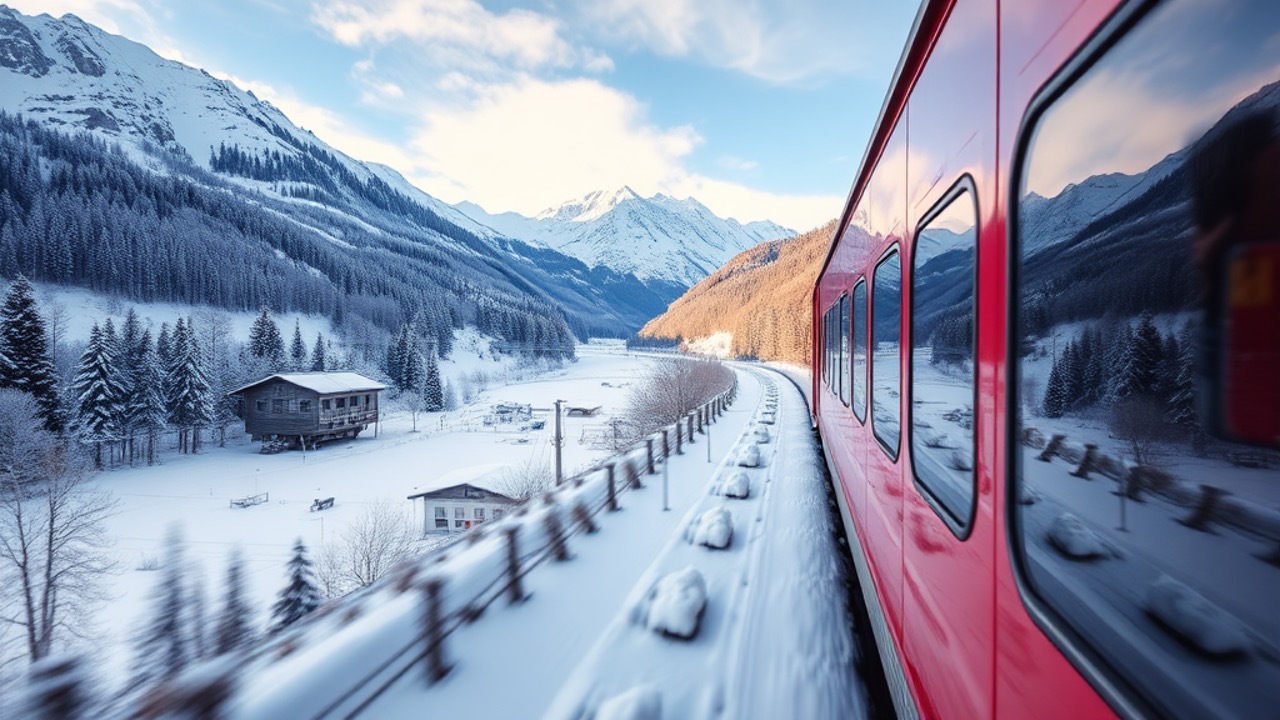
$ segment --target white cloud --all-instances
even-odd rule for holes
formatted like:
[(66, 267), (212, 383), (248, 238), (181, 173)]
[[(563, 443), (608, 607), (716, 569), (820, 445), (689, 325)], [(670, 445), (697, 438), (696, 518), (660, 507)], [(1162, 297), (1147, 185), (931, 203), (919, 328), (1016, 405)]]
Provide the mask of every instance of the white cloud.
[(530, 214), (593, 190), (630, 184), (640, 192), (655, 192), (666, 183), (701, 139), (689, 126), (661, 129), (647, 122), (645, 108), (634, 97), (588, 78), (552, 82), (524, 76), (515, 82), (479, 88), (476, 100), (464, 107), (431, 111), (412, 146), (422, 159), (422, 171), (415, 173), (429, 191), (451, 200), (470, 199), (482, 205), (511, 209)]
[(822, 74), (846, 74), (862, 70), (865, 58), (900, 47), (909, 24), (894, 32), (869, 33), (864, 28), (901, 26), (903, 12), (889, 3), (865, 2), (825, 3), (818, 0), (631, 0), (577, 0), (587, 28), (606, 38), (647, 48), (660, 55), (698, 58), (714, 66), (733, 69), (778, 85), (802, 82)]
[(744, 221), (769, 219), (801, 230), (816, 226), (837, 215), (841, 207), (842, 197), (780, 195), (690, 172), (687, 158), (703, 140), (690, 126), (660, 128), (647, 119), (646, 108), (630, 95), (590, 79), (547, 81), (526, 77), (513, 83), (479, 89), (477, 101), (463, 108), (432, 111), (412, 144), (415, 168), (399, 168), (426, 192), (451, 202), (468, 199), (496, 212), (511, 210), (530, 215), (591, 191), (629, 185), (644, 196), (660, 192), (679, 197), (695, 197), (714, 211)]
[(740, 173), (749, 172), (758, 168), (759, 166), (758, 162), (753, 160), (745, 159), (730, 155), (725, 155), (718, 160), (718, 164), (723, 168)]
[(424, 44), (423, 49), (438, 52), (451, 50), (510, 63), (520, 68), (567, 67), (580, 63), (597, 70), (611, 69), (613, 63), (598, 52), (576, 49), (562, 37), (562, 24), (558, 19), (525, 9), (513, 9), (501, 14), (490, 12), (475, 0), (377, 0), (360, 4), (343, 0), (329, 0), (315, 8), (311, 19), (339, 42), (349, 46), (386, 43), (401, 38)]

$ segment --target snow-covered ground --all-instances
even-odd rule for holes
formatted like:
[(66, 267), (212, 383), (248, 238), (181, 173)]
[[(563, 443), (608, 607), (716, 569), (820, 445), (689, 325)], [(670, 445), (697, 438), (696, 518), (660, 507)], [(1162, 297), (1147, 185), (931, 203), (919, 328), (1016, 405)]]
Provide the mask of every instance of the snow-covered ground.
[[(425, 414), (418, 418), (419, 433), (410, 432), (411, 419), (405, 414), (389, 414), (375, 436), (372, 428), (355, 440), (332, 444), (308, 453), (258, 454), (258, 444), (239, 438), (225, 448), (206, 445), (207, 450), (196, 456), (165, 455), (161, 465), (99, 473), (92, 483), (114, 494), (121, 506), (107, 527), (121, 562), (120, 574), (112, 579), (113, 602), (97, 615), (103, 649), (94, 667), (111, 683), (127, 673), (132, 634), (144, 614), (159, 573), (136, 569), (162, 556), (164, 536), (174, 525), (181, 531), (187, 554), (203, 577), (211, 610), (218, 607), (229, 554), (236, 547), (245, 555), (249, 596), (264, 626), (270, 604), (284, 582), (284, 565), (293, 542), (300, 537), (313, 549), (334, 539), (369, 507), (383, 500), (401, 504), (416, 528), (422, 527), (421, 507), (406, 496), (467, 480), (471, 475), (534, 463), (553, 463), (552, 422), (539, 432), (486, 427), (477, 419), (494, 402), (521, 402), (548, 409), (557, 398), (603, 406), (600, 417), (565, 419), (565, 467), (567, 473), (605, 457), (610, 450), (578, 442), (585, 427), (601, 425), (627, 404), (627, 385), (644, 374), (650, 360), (624, 355), (617, 346), (582, 346), (579, 361), (547, 375), (487, 390), (470, 406), (448, 413)], [(503, 364), (459, 352), (458, 374)], [(230, 509), (229, 499), (269, 492), (270, 502), (246, 509)], [(335, 508), (319, 513), (308, 512), (313, 498), (336, 497)]]
[[(487, 717), (658, 717), (626, 712), (661, 707), (661, 717), (857, 717), (865, 708), (854, 669), (854, 643), (845, 605), (847, 594), (826, 505), (825, 479), (800, 394), (774, 373), (740, 366), (738, 400), (721, 419), (667, 466), (669, 512), (664, 510), (663, 473), (644, 477), (645, 487), (622, 495), (622, 511), (597, 514), (598, 532), (569, 537), (570, 561), (540, 563), (522, 578), (524, 601), (512, 604), (499, 588), (496, 601), (474, 622), (457, 625), (444, 641), (444, 660), (451, 670), (439, 683), (427, 685), (425, 664), (410, 653), (421, 652), (422, 595), (395, 581), (310, 623), (254, 659), (230, 711), (230, 717), (275, 717), (286, 708), (310, 716), (329, 706), (332, 716), (405, 717), (428, 715)], [(445, 581), (446, 608), (471, 592), (478, 567), (502, 555), (501, 532), (457, 552), (431, 572)], [(743, 500), (714, 494), (767, 414), (776, 417), (770, 442), (762, 445), (762, 466), (747, 469), (751, 493)], [(708, 510), (722, 507), (735, 529), (728, 548), (714, 549), (689, 542)], [(536, 535), (545, 507), (538, 505), (523, 526)], [(685, 641), (652, 631), (652, 626), (678, 636), (697, 626), (695, 638)], [(646, 601), (658, 578), (670, 575), (666, 588)], [(348, 695), (370, 673), (376, 679)]]

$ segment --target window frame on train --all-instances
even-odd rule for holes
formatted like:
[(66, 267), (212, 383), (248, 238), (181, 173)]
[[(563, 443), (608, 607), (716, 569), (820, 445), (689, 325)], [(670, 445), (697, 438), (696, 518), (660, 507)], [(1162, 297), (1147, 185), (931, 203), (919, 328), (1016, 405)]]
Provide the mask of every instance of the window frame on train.
[(839, 379), (839, 397), (845, 408), (850, 406), (851, 389), (849, 385), (850, 379), (849, 363), (851, 358), (850, 353), (850, 345), (849, 326), (845, 319), (848, 314), (850, 295), (847, 291), (842, 294), (835, 307), (837, 311), (834, 319), (838, 326), (838, 342), (837, 363)]
[[(966, 540), (971, 533), (977, 505), (977, 480), (978, 424), (975, 419), (978, 403), (977, 380), (978, 296), (979, 266), (978, 240), (980, 236), (980, 209), (976, 185), (969, 174), (960, 177), (922, 217), (913, 235), (910, 274), (911, 297), (907, 314), (910, 341), (907, 345), (907, 418), (905, 424), (913, 480), (918, 491), (959, 540)], [(972, 328), (969, 339), (972, 365), (968, 380), (971, 392), (970, 409), (974, 417), (970, 438), (970, 466), (966, 502), (960, 507), (951, 508), (935, 489), (935, 480), (922, 476), (917, 462), (921, 454), (933, 456), (930, 448), (916, 446), (915, 423), (915, 402), (917, 395), (915, 350), (917, 337), (918, 257), (917, 249), (922, 235), (935, 220), (967, 197), (972, 209), (973, 225), (973, 240), (969, 250), (972, 255), (970, 305)]]
[[(867, 419), (869, 358), (866, 351), (868, 334), (867, 330), (869, 297), (867, 276), (860, 276), (849, 292), (850, 302), (850, 312), (847, 321), (849, 325), (850, 345), (849, 373), (851, 378), (850, 407), (859, 423), (865, 425)], [(856, 372), (853, 361), (857, 354), (859, 340), (863, 348), (864, 364), (861, 373)], [(862, 316), (862, 329), (859, 333), (855, 320), (860, 308)], [(861, 388), (861, 403), (857, 402), (857, 392)], [(859, 291), (861, 291), (862, 299), (858, 300)]]
[[(1006, 333), (1005, 420), (1003, 429), (1009, 441), (1004, 452), (1005, 487), (1003, 508), (1010, 564), (1020, 598), (1031, 619), (1118, 715), (1129, 717), (1161, 716), (1170, 710), (1160, 694), (1170, 683), (1138, 675), (1118, 662), (1112, 649), (1085, 634), (1078, 619), (1068, 616), (1060, 607), (1083, 604), (1080, 595), (1049, 600), (1043, 587), (1037, 587), (1030, 577), (1028, 552), (1019, 502), (1025, 484), (1020, 467), (1022, 453), (1016, 439), (1021, 431), (1020, 406), (1023, 400), (1022, 362), (1018, 355), (1022, 334), (1021, 220), (1022, 199), (1036, 137), (1047, 114), (1094, 70), (1111, 68), (1105, 64), (1111, 50), (1149, 28), (1151, 17), (1177, 3), (1137, 0), (1123, 4), (1033, 97), (1016, 130), (1007, 194), (1009, 210), (1006, 225), (1008, 283), (1005, 289), (1009, 312)], [(1204, 707), (1179, 707), (1177, 711), (1192, 714)], [(1172, 634), (1168, 647), (1179, 647)]]
[[(902, 408), (901, 399), (903, 380), (902, 357), (902, 328), (903, 310), (902, 303), (905, 278), (899, 245), (896, 242), (877, 259), (871, 274), (871, 286), (869, 294), (870, 308), (868, 315), (868, 362), (870, 378), (868, 385), (868, 404), (873, 436), (887, 457), (896, 464), (901, 454), (902, 442)], [(880, 283), (877, 278), (883, 266), (896, 259), (898, 263), (898, 287), (896, 300), (893, 304), (896, 308), (898, 324), (897, 381), (897, 394), (895, 416), (896, 434), (892, 448), (881, 435), (880, 424), (875, 417), (876, 375), (875, 370), (877, 311), (879, 304), (876, 300), (876, 290)]]

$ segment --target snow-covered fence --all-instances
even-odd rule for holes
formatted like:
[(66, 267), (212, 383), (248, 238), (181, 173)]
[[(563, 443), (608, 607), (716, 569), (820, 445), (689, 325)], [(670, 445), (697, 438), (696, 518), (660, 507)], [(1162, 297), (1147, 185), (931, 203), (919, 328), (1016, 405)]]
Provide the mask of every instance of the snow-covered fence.
[[(1271, 548), (1257, 557), (1280, 568), (1280, 511), (1234, 495), (1222, 488), (1208, 483), (1192, 483), (1178, 478), (1163, 470), (1145, 465), (1130, 465), (1104, 454), (1094, 444), (1076, 445), (1068, 442), (1066, 434), (1054, 434), (1036, 458), (1047, 463), (1058, 457), (1076, 466), (1071, 475), (1086, 480), (1093, 474), (1104, 476), (1118, 483), (1117, 494), (1141, 502), (1148, 495), (1189, 511), (1179, 522), (1189, 528), (1200, 531), (1211, 531), (1214, 526), (1222, 526), (1270, 544)], [(1024, 432), (1022, 442), (1032, 448), (1039, 434)]]
[(738, 386), (734, 384), (687, 416), (645, 438), (631, 448), (576, 475), (541, 498), (530, 499), (502, 519), (481, 525), (464, 535), (468, 541), (401, 565), (376, 584), (330, 603), (252, 649), (247, 656), (215, 669), (206, 664), (193, 668), (149, 695), (154, 698), (197, 677), (202, 683), (235, 689), (210, 712), (237, 718), (309, 717), (320, 718), (352, 717), (363, 712), (391, 686), (413, 672), (433, 684), (452, 671), (448, 638), (461, 627), (479, 620), (490, 606), (504, 598), (511, 603), (525, 601), (524, 577), (544, 562), (570, 560), (569, 544), (574, 538), (598, 531), (597, 516), (611, 510), (622, 510), (626, 493), (643, 488), (639, 467), (654, 473), (657, 459), (653, 457), (656, 435), (662, 433), (662, 462), (669, 457), (668, 433), (687, 425), (691, 432), (697, 415), (709, 423), (735, 399)]

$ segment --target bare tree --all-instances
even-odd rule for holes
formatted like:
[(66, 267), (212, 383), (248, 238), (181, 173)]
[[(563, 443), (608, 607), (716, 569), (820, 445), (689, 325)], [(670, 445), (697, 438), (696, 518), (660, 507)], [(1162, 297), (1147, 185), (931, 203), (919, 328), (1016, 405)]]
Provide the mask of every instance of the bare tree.
[(87, 486), (88, 464), (78, 449), (41, 428), (33, 413), (33, 398), (14, 390), (0, 390), (0, 583), (7, 591), (0, 597), (0, 624), (20, 629), (25, 638), (25, 655), (32, 663), (49, 655), (57, 644), (73, 637), (86, 638), (93, 628), (93, 611), (109, 598), (101, 580), (115, 568), (104, 525), (117, 508), (116, 500)]
[(1135, 396), (1117, 403), (1112, 411), (1110, 427), (1115, 436), (1123, 441), (1135, 464), (1141, 466), (1156, 466), (1163, 453), (1162, 441), (1166, 439), (1170, 430), (1164, 419), (1164, 407), (1162, 402), (1154, 398), (1142, 396)]
[(316, 566), (316, 574), (322, 589), (329, 598), (357, 588), (370, 586), (398, 563), (417, 554), (417, 539), (407, 514), (390, 501), (381, 501), (371, 506), (352, 524), (343, 531), (339, 541), (326, 545), (319, 554)]
[(496, 490), (501, 493), (519, 501), (527, 500), (541, 495), (552, 488), (554, 480), (550, 465), (546, 458), (540, 454), (529, 457), (522, 463), (508, 467), (496, 482)]
[(733, 381), (733, 371), (717, 361), (698, 359), (677, 358), (658, 362), (651, 373), (632, 390), (626, 415), (629, 424), (640, 436), (659, 428), (674, 423), (719, 393), (729, 388)]

